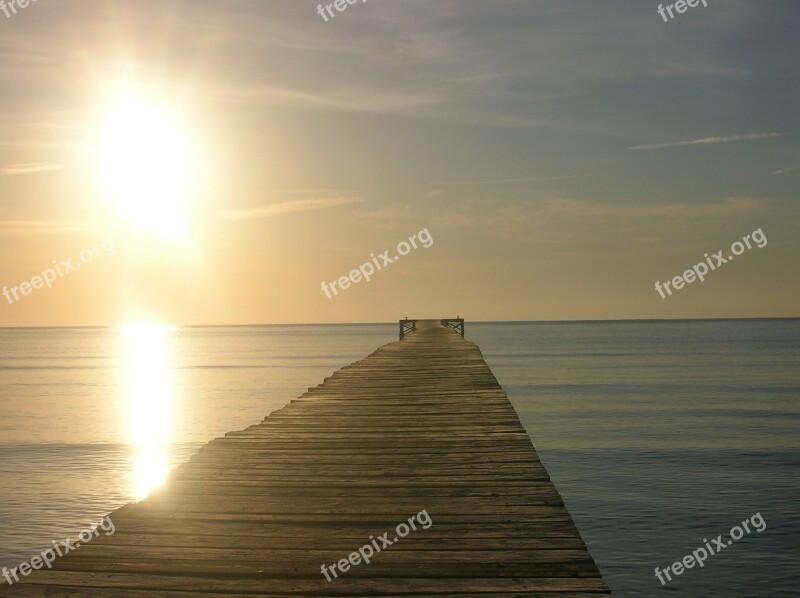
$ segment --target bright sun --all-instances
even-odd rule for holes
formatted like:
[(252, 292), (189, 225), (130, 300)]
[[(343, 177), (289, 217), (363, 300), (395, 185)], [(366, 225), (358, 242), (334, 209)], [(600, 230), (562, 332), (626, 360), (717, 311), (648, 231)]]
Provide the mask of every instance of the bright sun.
[(120, 95), (108, 106), (97, 146), (97, 160), (106, 199), (111, 202), (124, 222), (138, 232), (167, 237), (179, 237), (185, 235), (193, 180), (191, 146), (177, 119), (168, 114), (159, 104), (132, 92)]

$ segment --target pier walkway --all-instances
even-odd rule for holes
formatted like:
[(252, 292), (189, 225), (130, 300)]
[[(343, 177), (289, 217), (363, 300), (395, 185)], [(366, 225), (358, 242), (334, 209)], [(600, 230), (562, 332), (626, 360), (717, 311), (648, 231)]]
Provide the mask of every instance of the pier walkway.
[[(52, 570), (37, 571), (14, 587), (0, 586), (0, 596), (100, 598), (310, 596), (513, 596), (584, 598), (611, 595), (509, 401), (475, 345), (438, 321), (417, 320), (414, 331), (340, 370), (258, 424), (210, 442), (171, 475), (163, 487), (139, 503), (128, 505), (111, 514), (117, 533), (99, 537), (55, 562)], [(377, 546), (369, 564), (352, 555), (365, 545)], [(415, 531), (398, 526), (421, 512)], [(328, 582), (320, 567), (335, 564), (336, 576)], [(392, 546), (383, 547), (376, 542), (386, 531)]]

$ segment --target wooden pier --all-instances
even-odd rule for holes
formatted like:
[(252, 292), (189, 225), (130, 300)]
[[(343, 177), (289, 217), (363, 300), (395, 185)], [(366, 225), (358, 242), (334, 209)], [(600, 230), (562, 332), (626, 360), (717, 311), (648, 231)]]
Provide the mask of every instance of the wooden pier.
[[(160, 490), (111, 514), (117, 533), (99, 537), (55, 562), (52, 570), (37, 571), (14, 587), (0, 586), (0, 596), (100, 598), (303, 596), (552, 596), (562, 598), (585, 598), (611, 595), (509, 401), (475, 345), (438, 320), (416, 320), (414, 331), (337, 372), (259, 424), (212, 441), (188, 462), (176, 469)], [(386, 532), (395, 539), (397, 526), (425, 509), (433, 525), (413, 532), (328, 582), (320, 566), (340, 562)]]

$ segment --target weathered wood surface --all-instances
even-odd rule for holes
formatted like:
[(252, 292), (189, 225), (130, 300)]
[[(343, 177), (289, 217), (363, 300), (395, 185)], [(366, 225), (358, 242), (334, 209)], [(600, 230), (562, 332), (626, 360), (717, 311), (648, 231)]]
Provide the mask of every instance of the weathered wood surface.
[[(477, 347), (437, 321), (418, 321), (416, 332), (339, 371), (257, 425), (210, 442), (188, 462), (175, 470), (162, 488), (140, 503), (128, 505), (111, 514), (117, 533), (97, 538), (56, 562), (52, 571), (37, 571), (20, 585), (0, 587), (0, 596), (120, 598), (214, 596), (453, 596), (519, 595), (576, 598), (610, 594), (516, 414)], [(342, 559), (387, 530), (394, 537), (396, 525), (425, 509), (434, 525), (414, 532), (328, 583), (319, 568)]]

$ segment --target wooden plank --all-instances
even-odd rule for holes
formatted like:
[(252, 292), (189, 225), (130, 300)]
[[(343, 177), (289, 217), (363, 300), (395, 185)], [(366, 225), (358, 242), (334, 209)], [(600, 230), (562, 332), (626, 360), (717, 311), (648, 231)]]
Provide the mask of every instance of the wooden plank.
[[(538, 577), (441, 579), (429, 577), (411, 578), (341, 578), (330, 584), (321, 576), (319, 580), (294, 579), (213, 577), (169, 576), (122, 573), (100, 573), (49, 571), (41, 571), (27, 579), (27, 584), (14, 586), (0, 596), (21, 596), (27, 586), (43, 586), (52, 592), (32, 595), (43, 596), (62, 596), (53, 590), (52, 585), (83, 589), (87, 593), (77, 595), (101, 598), (118, 596), (119, 589), (147, 590), (151, 592), (174, 591), (192, 592), (196, 594), (235, 592), (245, 596), (284, 595), (300, 594), (344, 596), (395, 595), (423, 595), (433, 593), (448, 595), (471, 593), (496, 595), (503, 592), (515, 594), (538, 592), (559, 598), (567, 592), (588, 592), (593, 596), (610, 594), (600, 578), (556, 578)], [(104, 593), (94, 591), (108, 590)]]

